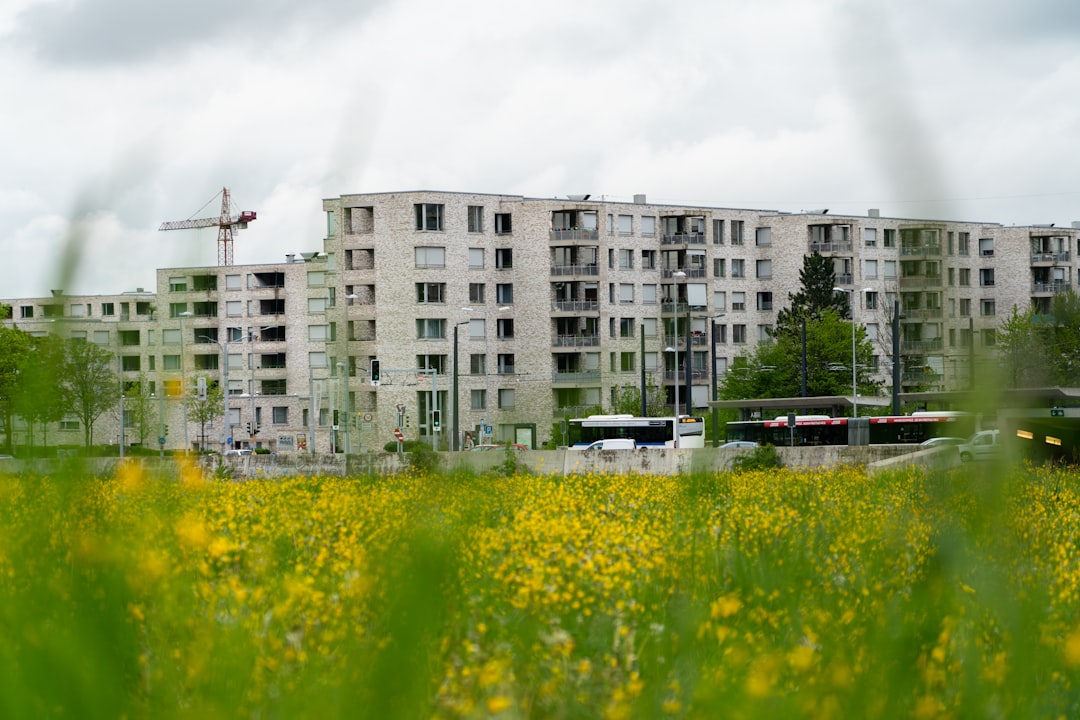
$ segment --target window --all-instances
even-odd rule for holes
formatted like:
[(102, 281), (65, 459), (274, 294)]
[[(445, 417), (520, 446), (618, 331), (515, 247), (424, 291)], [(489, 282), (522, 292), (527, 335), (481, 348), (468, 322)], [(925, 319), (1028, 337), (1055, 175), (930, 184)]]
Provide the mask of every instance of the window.
[(501, 409), (511, 409), (515, 407), (516, 398), (515, 397), (515, 390), (511, 388), (498, 389), (498, 407)]
[(863, 280), (873, 280), (877, 279), (878, 267), (878, 260), (864, 260), (863, 269)]
[(136, 372), (141, 369), (140, 356), (122, 356), (122, 370), (128, 372)]
[(169, 316), (172, 318), (178, 318), (182, 316), (182, 314), (188, 312), (188, 303), (169, 303)]
[(980, 286), (985, 287), (991, 287), (995, 285), (995, 272), (993, 268), (987, 269), (979, 269), (979, 274)]
[(996, 302), (992, 299), (983, 299), (980, 303), (980, 312), (982, 316), (992, 316), (996, 315)]
[(966, 232), (958, 232), (958, 255), (965, 256), (969, 255), (970, 239), (970, 233)]
[(768, 341), (771, 337), (772, 330), (772, 326), (767, 324), (757, 325), (758, 331), (758, 342), (764, 342)]
[(717, 344), (727, 344), (727, 326), (722, 324), (714, 325), (714, 339)]
[(632, 215), (618, 215), (618, 235), (627, 236), (632, 234)]
[(713, 308), (715, 312), (723, 312), (727, 310), (726, 301), (726, 292), (720, 291), (715, 291), (713, 297)]
[(772, 246), (772, 234), (771, 227), (760, 227), (756, 229), (755, 240), (757, 246)]
[(423, 370), (433, 371), (441, 375), (447, 374), (447, 355), (443, 354), (416, 355), (416, 367)]
[(226, 315), (230, 317), (237, 317), (243, 315), (243, 305), (242, 301), (235, 300), (235, 301), (226, 301)]
[(744, 221), (739, 220), (739, 221), (734, 220), (730, 222), (730, 244), (734, 246), (737, 245), (743, 245), (744, 231)]
[(959, 304), (959, 313), (961, 317), (966, 317), (971, 315), (971, 299), (960, 299)]
[(771, 311), (773, 308), (772, 292), (757, 292), (757, 309), (761, 311)]
[(640, 219), (642, 236), (651, 237), (655, 236), (656, 232), (656, 220), (655, 216), (642, 216)]
[(122, 330), (118, 332), (119, 341), (121, 346), (138, 346), (140, 343), (140, 332), (137, 330)]
[(621, 283), (619, 286), (619, 302), (625, 304), (634, 302), (634, 285), (631, 283)]
[(947, 272), (948, 278), (948, 286), (955, 286), (955, 268), (950, 267)]
[(416, 290), (417, 302), (423, 304), (429, 304), (436, 303), (441, 304), (445, 302), (445, 283), (415, 283)]
[(318, 351), (309, 353), (309, 367), (314, 368), (328, 368), (328, 357), (326, 352)]
[(869, 310), (876, 310), (878, 306), (878, 293), (874, 291), (864, 292), (864, 309)]
[(713, 231), (713, 244), (718, 245), (724, 245), (724, 220), (720, 219), (714, 219), (712, 223)]
[(425, 231), (443, 231), (443, 214), (444, 206), (441, 204), (431, 204), (422, 203), (414, 205), (416, 224), (416, 230)]
[(508, 305), (514, 303), (514, 287), (512, 283), (501, 283), (496, 285), (496, 302), (501, 305)]
[(469, 302), (473, 304), (485, 304), (485, 289), (486, 285), (483, 283), (469, 283)]
[(877, 244), (877, 228), (863, 228), (862, 233), (864, 245), (866, 247), (875, 247)]
[(514, 337), (514, 320), (507, 318), (501, 318), (497, 320), (497, 337), (502, 340), (511, 339)]
[(511, 248), (501, 248), (496, 249), (495, 260), (496, 269), (511, 269), (513, 266), (513, 254)]
[(508, 234), (512, 233), (511, 215), (510, 213), (495, 213), (495, 231), (498, 235)]
[(756, 277), (759, 279), (770, 279), (772, 276), (772, 260), (767, 259), (756, 260)]
[(625, 372), (633, 372), (636, 368), (636, 354), (633, 352), (620, 352), (620, 371)]
[(428, 247), (420, 246), (415, 248), (414, 247), (415, 261), (416, 268), (441, 268), (445, 267), (445, 247)]
[(328, 307), (329, 303), (327, 298), (317, 297), (312, 298), (308, 298), (308, 312), (314, 314), (325, 313)]
[(642, 303), (647, 304), (655, 304), (657, 301), (657, 286), (653, 284), (642, 284)]
[(486, 410), (486, 391), (483, 389), (474, 389), (470, 391), (470, 409), (475, 410)]
[(498, 355), (497, 360), (498, 365), (497, 370), (498, 374), (502, 375), (509, 374), (514, 374), (515, 370), (515, 358), (514, 354), (505, 353)]
[(469, 248), (468, 252), (469, 264), (469, 269), (475, 270), (484, 268), (485, 265), (484, 248)]
[(884, 229), (883, 234), (883, 247), (888, 248), (896, 248), (896, 241), (897, 231), (894, 229)]
[(109, 330), (95, 330), (93, 333), (93, 343), (100, 346), (106, 346), (110, 344)]
[(996, 345), (996, 329), (988, 328), (981, 331), (983, 345), (988, 347)]
[(741, 278), (745, 277), (745, 260), (741, 259), (731, 259), (731, 278)]
[(655, 338), (657, 334), (658, 323), (656, 318), (644, 318), (642, 321), (642, 331), (645, 338)]
[(634, 318), (619, 318), (619, 336), (623, 338), (634, 338), (634, 330), (635, 322)]
[(967, 268), (959, 268), (958, 282), (959, 286), (970, 286), (970, 275), (971, 271)]
[(746, 344), (746, 326), (743, 324), (734, 324), (732, 327), (732, 342), (735, 344)]
[(162, 369), (168, 371), (176, 371), (180, 370), (180, 355), (162, 355)]
[(886, 279), (895, 279), (897, 276), (897, 261), (893, 260), (885, 260), (883, 267), (883, 277)]
[(615, 253), (614, 249), (608, 249), (608, 269), (614, 269), (615, 265)]
[(732, 292), (732, 311), (745, 311), (745, 292)]
[(279, 425), (287, 425), (289, 421), (288, 417), (289, 413), (288, 414), (289, 408), (286, 406), (273, 406), (271, 410), (272, 420), (272, 424)]
[(484, 339), (486, 336), (486, 320), (482, 318), (477, 319), (473, 319), (469, 321), (469, 337), (472, 339)]
[(187, 292), (187, 282), (186, 278), (180, 277), (173, 277), (169, 279), (169, 288), (170, 292)]
[(483, 233), (483, 206), (468, 206), (467, 210), (468, 218), (468, 232), (473, 233)]
[(994, 238), (981, 238), (979, 241), (979, 255), (983, 257), (990, 257), (994, 255)]
[(314, 287), (324, 287), (326, 283), (326, 271), (309, 271), (307, 274), (307, 285), (309, 288)]
[(725, 277), (726, 261), (722, 258), (715, 258), (713, 264), (713, 273), (714, 277), (719, 278)]
[(634, 251), (631, 249), (619, 249), (619, 269), (624, 270), (628, 270), (633, 269), (633, 259)]
[(195, 275), (192, 279), (192, 284), (191, 289), (194, 291), (210, 291), (217, 290), (217, 275)]
[(445, 319), (437, 318), (417, 318), (416, 323), (417, 339), (441, 339), (445, 338)]
[(237, 291), (242, 289), (242, 276), (237, 274), (225, 275), (226, 285), (226, 290), (231, 291)]
[(642, 260), (641, 269), (656, 269), (656, 259), (657, 255), (655, 250), (642, 250), (641, 253)]
[(486, 355), (482, 353), (477, 354), (470, 354), (470, 374), (475, 375), (486, 375)]
[(114, 303), (110, 302), (106, 302), (101, 304), (101, 316), (115, 316), (115, 308)]

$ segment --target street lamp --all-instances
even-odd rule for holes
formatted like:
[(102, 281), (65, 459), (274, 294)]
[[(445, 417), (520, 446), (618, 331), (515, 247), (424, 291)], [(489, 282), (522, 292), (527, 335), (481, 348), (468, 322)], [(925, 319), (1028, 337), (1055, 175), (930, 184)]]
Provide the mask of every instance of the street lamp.
[[(489, 316), (489, 311), (485, 310), (481, 312), (484, 316), (485, 325), (484, 338), (484, 407), (486, 408), (489, 401), (489, 373), (487, 365), (488, 359), (488, 335), (487, 320)], [(469, 307), (464, 307), (460, 309), (467, 313), (476, 313), (476, 309)], [(500, 306), (495, 310), (502, 312), (510, 310), (510, 306)], [(484, 439), (484, 428), (481, 427), (478, 440), (482, 442)], [(455, 366), (456, 364), (456, 349), (455, 351)], [(455, 327), (455, 338), (456, 336), (456, 325)], [(466, 322), (471, 324), (471, 320)]]
[[(683, 360), (686, 364), (686, 399), (689, 407), (689, 395), (691, 391), (689, 358), (691, 341), (690, 330), (689, 298), (687, 297), (685, 334), (686, 338), (686, 347)], [(673, 325), (676, 349), (679, 341), (678, 324), (678, 302), (677, 283), (680, 279), (684, 280), (688, 277), (684, 271), (678, 270), (672, 273), (674, 294), (673, 311)], [(676, 387), (675, 398), (675, 416), (679, 417), (680, 413), (679, 391), (678, 384), (678, 366), (676, 368), (675, 383)], [(679, 361), (677, 349), (675, 359), (677, 366)]]
[(454, 323), (453, 332), (453, 365), (452, 388), (452, 432), (451, 449), (456, 450), (460, 449), (459, 430), (459, 326), (470, 324), (470, 320)]
[(230, 396), (229, 377), (228, 373), (229, 367), (228, 347), (231, 341), (220, 341), (205, 335), (200, 335), (199, 338), (218, 345), (222, 355), (223, 365), (222, 372), (224, 396), (223, 400), (224, 410), (222, 445), (224, 449), (231, 449), (225, 446), (229, 445), (229, 439), (231, 436), (231, 420), (229, 402)]
[(670, 347), (665, 348), (665, 352), (674, 353), (674, 364), (675, 374), (674, 391), (675, 395), (674, 402), (674, 414), (676, 418), (679, 416), (679, 384), (678, 353), (677, 347)]
[[(853, 417), (858, 417), (857, 388), (857, 365), (856, 344), (855, 291), (854, 289), (849, 289), (834, 287), (833, 291), (848, 294), (849, 298), (849, 306), (851, 313), (852, 335), (852, 365)], [(863, 288), (861, 292), (870, 292), (874, 288)]]

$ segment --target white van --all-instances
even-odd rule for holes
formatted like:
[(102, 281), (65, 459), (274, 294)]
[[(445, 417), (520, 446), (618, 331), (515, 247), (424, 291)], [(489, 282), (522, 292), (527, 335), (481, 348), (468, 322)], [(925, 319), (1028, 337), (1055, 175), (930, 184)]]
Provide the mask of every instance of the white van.
[(600, 450), (622, 450), (627, 449), (632, 450), (637, 448), (636, 441), (631, 438), (609, 438), (596, 441), (584, 448), (585, 451)]
[(965, 444), (958, 446), (959, 453), (962, 461), (967, 462), (979, 460), (993, 460), (1001, 456), (1002, 447), (999, 430), (986, 430), (975, 433)]

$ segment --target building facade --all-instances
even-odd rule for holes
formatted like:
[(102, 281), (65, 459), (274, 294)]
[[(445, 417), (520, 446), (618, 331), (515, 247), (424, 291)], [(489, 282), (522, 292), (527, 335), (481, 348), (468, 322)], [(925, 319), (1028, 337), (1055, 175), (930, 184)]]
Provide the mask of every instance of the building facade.
[(642, 371), (682, 412), (703, 410), (712, 396), (712, 359), (721, 378), (736, 358), (765, 338), (791, 293), (798, 292), (804, 256), (815, 251), (832, 260), (837, 282), (855, 301), (854, 315), (876, 347), (875, 368), (886, 387), (891, 384), (893, 308), (899, 308), (901, 382), (903, 391), (964, 389), (971, 383), (973, 351), (993, 350), (998, 327), (1015, 306), (1049, 312), (1054, 296), (1080, 281), (1078, 228), (888, 218), (873, 209), (860, 216), (655, 204), (640, 195), (627, 202), (581, 196), (538, 198), (507, 195), (414, 191), (344, 195), (322, 201), (328, 224), (322, 250), (266, 265), (160, 269), (155, 291), (106, 296), (4, 300), (14, 307), (8, 323), (36, 333), (59, 332), (114, 348), (126, 384), (141, 376), (167, 398), (168, 447), (183, 446), (176, 400), (180, 378), (202, 376), (229, 388), (228, 418), (214, 426), (209, 440), (188, 419), (186, 444), (260, 446), (281, 452), (373, 449), (402, 437), (436, 439), (444, 449), (455, 427), (479, 440), (516, 441), (535, 447), (552, 437), (553, 425), (596, 407), (611, 407), (620, 387), (640, 385)]

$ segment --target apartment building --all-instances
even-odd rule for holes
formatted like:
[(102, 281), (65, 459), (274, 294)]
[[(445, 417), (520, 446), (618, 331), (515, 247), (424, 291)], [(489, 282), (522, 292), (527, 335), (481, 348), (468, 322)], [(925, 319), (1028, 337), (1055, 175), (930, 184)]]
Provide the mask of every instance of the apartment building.
[[(607, 407), (622, 386), (639, 386), (642, 371), (675, 402), (677, 381), (680, 408), (703, 411), (711, 397), (713, 357), (721, 378), (735, 358), (769, 335), (777, 313), (799, 287), (804, 256), (816, 251), (833, 261), (837, 284), (855, 299), (854, 317), (876, 344), (876, 369), (887, 387), (891, 379), (893, 309), (898, 306), (902, 390), (960, 389), (969, 386), (972, 357), (994, 348), (997, 328), (1014, 306), (1049, 312), (1053, 297), (1080, 282), (1078, 224), (1070, 228), (888, 218), (873, 210), (858, 216), (648, 203), (644, 194), (625, 202), (587, 196), (548, 198), (453, 192), (412, 191), (344, 195), (322, 201), (328, 224), (322, 252), (290, 256), (275, 264), (158, 269), (156, 290), (100, 296), (3, 300), (13, 307), (7, 323), (35, 333), (56, 332), (113, 348), (125, 383), (145, 381), (161, 400), (168, 428), (167, 446), (262, 446), (281, 452), (373, 449), (393, 440), (396, 427), (408, 438), (437, 436), (445, 448), (456, 417), (459, 430), (535, 446), (550, 438), (552, 425), (598, 405)], [(228, 416), (209, 431), (183, 421), (179, 387), (181, 376), (219, 382), (229, 390)], [(59, 431), (76, 434), (79, 423), (65, 420)], [(378, 383), (369, 375), (374, 360), (379, 362)]]

